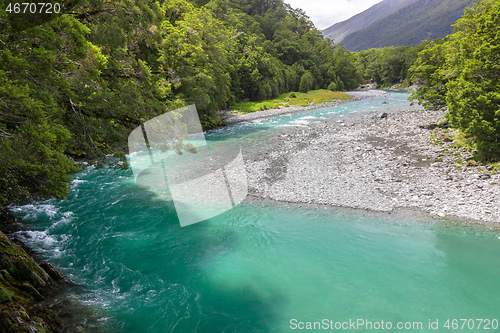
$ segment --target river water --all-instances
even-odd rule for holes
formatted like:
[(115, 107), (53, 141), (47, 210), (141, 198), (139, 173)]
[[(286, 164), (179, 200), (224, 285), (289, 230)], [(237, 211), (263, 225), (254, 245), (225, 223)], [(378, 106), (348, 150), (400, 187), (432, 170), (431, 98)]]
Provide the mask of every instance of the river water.
[[(328, 331), (335, 331), (343, 325), (361, 332), (392, 331), (399, 325), (415, 332), (477, 331), (500, 332), (500, 232), (420, 215), (386, 214), (326, 207), (300, 206), (247, 199), (237, 207), (209, 220), (181, 228), (172, 202), (153, 192), (142, 189), (135, 184), (131, 171), (89, 167), (73, 176), (71, 196), (66, 200), (49, 200), (12, 208), (25, 230), (19, 236), (72, 280), (77, 285), (64, 296), (73, 321), (72, 331), (109, 332), (290, 332), (309, 325)], [(406, 94), (391, 94), (335, 107), (231, 126), (208, 134), (210, 140), (239, 142), (243, 152), (258, 148), (269, 134), (278, 131), (295, 130), (310, 123), (355, 112), (382, 109), (384, 100), (393, 105), (406, 105)]]

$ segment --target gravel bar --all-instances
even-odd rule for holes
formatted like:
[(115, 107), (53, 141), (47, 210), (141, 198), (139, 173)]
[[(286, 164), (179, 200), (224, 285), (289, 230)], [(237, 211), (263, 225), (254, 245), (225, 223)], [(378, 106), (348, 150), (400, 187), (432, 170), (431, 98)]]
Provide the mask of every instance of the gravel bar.
[[(444, 111), (425, 111), (419, 106), (388, 106), (385, 114), (370, 112), (350, 115), (314, 123), (275, 135), (267, 146), (261, 148), (259, 152), (245, 154), (250, 194), (260, 198), (284, 202), (329, 205), (387, 212), (392, 212), (399, 209), (416, 209), (441, 217), (485, 223), (500, 227), (500, 174), (492, 174), (490, 166), (468, 165), (458, 163), (472, 156), (462, 149), (453, 147), (454, 142), (444, 136), (443, 130), (429, 125), (444, 121)], [(384, 92), (378, 91), (353, 91), (354, 99), (370, 97)], [(276, 110), (259, 111), (260, 116), (251, 119), (274, 116), (278, 114)], [(432, 134), (441, 139), (438, 145), (431, 138)], [(310, 108), (301, 108), (292, 112), (306, 110)], [(238, 121), (250, 120), (246, 118)]]

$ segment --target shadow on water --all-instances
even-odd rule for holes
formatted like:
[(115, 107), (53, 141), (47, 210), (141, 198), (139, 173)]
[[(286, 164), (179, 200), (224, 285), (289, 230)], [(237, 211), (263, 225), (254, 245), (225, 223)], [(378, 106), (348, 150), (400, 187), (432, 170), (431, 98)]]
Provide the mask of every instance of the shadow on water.
[[(222, 284), (213, 282), (207, 274), (207, 266), (239, 244), (239, 237), (232, 228), (220, 226), (215, 227), (208, 221), (181, 228), (172, 202), (163, 198), (166, 193), (150, 192), (136, 186), (128, 171), (112, 171), (104, 169), (89, 175), (80, 175), (70, 197), (65, 201), (48, 200), (44, 205), (59, 208), (42, 216), (21, 211), (17, 213), (26, 229), (37, 230), (63, 240), (56, 252), (41, 253), (79, 286), (65, 296), (69, 299), (77, 299), (90, 306), (88, 312), (76, 305), (66, 301), (67, 307), (79, 312), (67, 318), (73, 323), (66, 323), (65, 327), (85, 327), (94, 332), (217, 332), (228, 331), (251, 332), (267, 332), (271, 330), (268, 325), (275, 320), (277, 310), (284, 297), (278, 293), (265, 297), (253, 286), (242, 284), (235, 288), (227, 288)], [(122, 174), (116, 182), (108, 184), (110, 172)], [(64, 217), (71, 217), (71, 222), (63, 221)]]
[[(138, 273), (141, 281), (150, 281), (149, 287), (142, 289), (138, 294), (129, 298), (143, 298), (144, 302), (141, 312), (129, 311), (135, 301), (130, 306), (123, 306), (114, 314), (116, 319), (128, 323), (122, 331), (146, 332), (159, 331), (192, 332), (220, 332), (227, 331), (250, 332), (270, 332), (269, 323), (273, 322), (283, 296), (277, 295), (270, 299), (261, 297), (259, 291), (250, 286), (241, 285), (236, 289), (226, 288), (222, 285), (214, 285), (206, 273), (206, 266), (222, 255), (233, 250), (239, 242), (239, 236), (229, 228), (213, 228), (208, 220), (187, 227), (181, 228), (175, 214), (172, 202), (146, 201), (140, 203), (132, 204), (124, 203), (123, 209), (130, 210), (123, 215), (130, 215), (130, 211), (139, 210), (144, 212), (133, 222), (114, 230), (114, 234), (130, 233), (134, 235), (140, 234), (142, 239), (124, 243), (114, 242), (106, 247), (117, 251), (114, 261), (126, 264), (128, 270)], [(151, 214), (157, 217), (160, 210), (165, 212), (161, 218), (155, 219), (145, 212), (157, 212)], [(146, 305), (148, 297), (154, 303), (154, 309)], [(129, 316), (137, 316), (137, 320), (130, 320)], [(152, 326), (144, 327), (144, 323), (150, 322)], [(132, 290), (135, 286), (130, 286), (126, 289)]]

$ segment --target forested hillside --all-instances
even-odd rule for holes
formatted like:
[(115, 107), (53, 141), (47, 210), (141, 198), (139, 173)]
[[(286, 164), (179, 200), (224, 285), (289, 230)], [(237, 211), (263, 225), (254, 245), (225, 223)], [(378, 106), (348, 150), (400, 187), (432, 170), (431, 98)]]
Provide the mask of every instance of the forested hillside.
[(427, 42), (414, 46), (404, 46), (377, 48), (361, 51), (354, 53), (357, 65), (360, 71), (366, 80), (374, 81), (379, 88), (388, 88), (395, 84), (402, 84), (405, 80), (409, 84), (409, 78), (411, 74), (409, 70), (413, 65), (417, 58), (419, 53), (425, 46)]
[(435, 109), (447, 107), (448, 111), (447, 118), (451, 125), (460, 130), (466, 141), (475, 153), (478, 160), (489, 161), (500, 159), (500, 61), (500, 4), (491, 0), (485, 0), (466, 10), (464, 16), (454, 25), (454, 33), (443, 40), (437, 40), (427, 45), (425, 49), (420, 52), (419, 56), (412, 69), (413, 79), (423, 84), (422, 88), (415, 92), (412, 97), (428, 108)]
[(131, 130), (146, 120), (184, 105), (195, 103), (205, 128), (222, 125), (216, 113), (243, 99), (256, 100), (274, 97), (283, 92), (297, 91), (302, 80), (302, 89), (326, 88), (332, 81), (339, 90), (356, 88), (360, 81), (360, 77), (347, 50), (326, 40), (301, 10), (291, 8), (280, 0), (193, 1), (177, 0), (156, 2), (144, 0), (87, 1), (79, 0), (64, 3), (59, 14), (28, 14), (7, 6), (12, 2), (3, 0), (0, 15), (0, 163), (0, 207), (9, 203), (50, 195), (64, 197), (68, 192), (68, 174), (76, 169), (71, 158), (95, 159), (109, 154), (123, 155), (127, 137)]
[(351, 34), (345, 38), (342, 42), (346, 48), (352, 51), (365, 50), (371, 48), (375, 48), (391, 46), (416, 45), (427, 39), (431, 39), (442, 38), (449, 34), (453, 31), (451, 26), (462, 16), (465, 7), (472, 5), (477, 0), (417, 0), (417, 1), (373, 23), (367, 27)]

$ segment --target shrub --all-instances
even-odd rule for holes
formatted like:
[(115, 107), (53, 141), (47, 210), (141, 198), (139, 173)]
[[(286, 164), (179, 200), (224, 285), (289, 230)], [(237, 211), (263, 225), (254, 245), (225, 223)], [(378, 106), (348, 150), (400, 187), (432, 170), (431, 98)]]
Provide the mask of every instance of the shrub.
[(272, 89), (269, 83), (264, 83), (261, 87), (259, 91), (258, 99), (261, 100), (266, 100), (272, 97)]
[(310, 72), (308, 71), (306, 71), (302, 76), (300, 80), (299, 87), (299, 91), (303, 93), (307, 93), (310, 89), (311, 90), (314, 84), (314, 78)]

